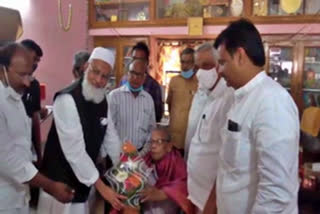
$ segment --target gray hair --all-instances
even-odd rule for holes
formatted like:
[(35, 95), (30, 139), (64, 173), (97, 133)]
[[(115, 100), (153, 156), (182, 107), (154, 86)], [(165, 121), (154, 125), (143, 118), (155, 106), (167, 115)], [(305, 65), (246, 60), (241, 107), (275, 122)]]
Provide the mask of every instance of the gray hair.
[(90, 53), (86, 51), (81, 51), (77, 52), (74, 56), (73, 61), (73, 68), (77, 70), (78, 69), (87, 62), (90, 56)]
[(164, 136), (166, 141), (169, 142), (171, 142), (171, 135), (167, 126), (159, 125), (156, 126), (156, 127), (152, 129), (152, 132), (155, 131), (161, 132)]
[(212, 54), (215, 62), (217, 63), (218, 57), (218, 53), (216, 48), (214, 48), (213, 44), (208, 42), (207, 42), (205, 43), (204, 43), (198, 46), (195, 51), (195, 54), (201, 52), (202, 52), (212, 51)]

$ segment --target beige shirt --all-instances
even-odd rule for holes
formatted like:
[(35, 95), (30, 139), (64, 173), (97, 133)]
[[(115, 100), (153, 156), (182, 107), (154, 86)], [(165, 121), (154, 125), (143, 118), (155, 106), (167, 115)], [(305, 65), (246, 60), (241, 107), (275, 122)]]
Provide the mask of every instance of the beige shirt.
[(169, 106), (170, 116), (170, 122), (169, 126), (172, 137), (173, 142), (175, 147), (179, 149), (184, 149), (185, 138), (188, 121), (188, 117), (193, 97), (198, 87), (198, 81), (195, 75), (189, 79), (186, 79), (179, 75), (172, 78), (169, 85), (169, 89), (168, 93), (167, 102)]

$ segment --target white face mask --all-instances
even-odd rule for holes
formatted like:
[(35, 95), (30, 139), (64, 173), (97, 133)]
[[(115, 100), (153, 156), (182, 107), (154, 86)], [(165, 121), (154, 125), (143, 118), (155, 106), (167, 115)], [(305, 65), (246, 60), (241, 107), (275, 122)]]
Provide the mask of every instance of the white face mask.
[(4, 66), (3, 68), (5, 80), (7, 85), (6, 90), (7, 94), (13, 98), (17, 100), (21, 99), (22, 95), (22, 94), (17, 93), (10, 85), (9, 79), (7, 73), (6, 67)]
[(213, 68), (208, 70), (202, 69), (200, 69), (198, 70), (196, 75), (198, 79), (199, 83), (199, 87), (200, 89), (204, 89), (208, 90), (213, 87), (218, 78), (218, 76), (217, 72), (215, 68)]

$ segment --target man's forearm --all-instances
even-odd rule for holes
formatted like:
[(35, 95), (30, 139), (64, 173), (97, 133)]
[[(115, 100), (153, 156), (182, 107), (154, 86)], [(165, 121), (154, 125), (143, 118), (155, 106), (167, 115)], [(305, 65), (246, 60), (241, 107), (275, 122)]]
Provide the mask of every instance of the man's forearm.
[(67, 203), (71, 202), (74, 196), (75, 191), (63, 183), (54, 181), (50, 179), (38, 172), (31, 180), (27, 182), (31, 185), (36, 186), (41, 188), (46, 192), (53, 196), (57, 200), (63, 203)]
[(44, 175), (39, 172), (31, 179), (31, 180), (27, 182), (29, 184), (33, 186), (42, 188), (45, 191), (49, 193), (52, 192), (52, 187), (53, 181), (50, 179), (44, 176)]

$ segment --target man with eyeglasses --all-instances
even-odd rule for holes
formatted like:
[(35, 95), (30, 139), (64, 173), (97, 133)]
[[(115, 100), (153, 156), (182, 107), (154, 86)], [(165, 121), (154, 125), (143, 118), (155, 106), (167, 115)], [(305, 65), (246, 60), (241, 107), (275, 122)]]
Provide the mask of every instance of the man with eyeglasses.
[(181, 155), (173, 146), (170, 135), (166, 127), (156, 127), (152, 132), (150, 142), (151, 150), (145, 157), (146, 162), (149, 166), (154, 168), (154, 169), (150, 177), (150, 182), (151, 186), (149, 186), (142, 191), (142, 211), (146, 214), (174, 214), (179, 213), (179, 208), (187, 214), (193, 213), (192, 205), (187, 198), (187, 176), (186, 165)]
[(188, 117), (193, 97), (198, 87), (198, 83), (196, 75), (196, 71), (194, 61), (194, 50), (191, 48), (187, 48), (182, 51), (180, 56), (181, 68), (181, 74), (176, 76), (172, 78), (169, 84), (168, 94), (166, 102), (167, 102), (169, 109), (170, 117), (170, 121), (169, 125), (175, 147), (183, 154), (184, 150), (185, 139), (188, 122)]
[(60, 182), (49, 179), (38, 171), (32, 163), (31, 142), (31, 120), (27, 115), (21, 98), (26, 88), (30, 86), (32, 70), (32, 61), (26, 49), (18, 43), (10, 43), (0, 48), (0, 149), (0, 214), (29, 214), (29, 201), (30, 197), (29, 190), (29, 184), (33, 186), (40, 187), (50, 194), (62, 203), (71, 202), (74, 193), (68, 186)]
[[(143, 85), (144, 90), (148, 92), (151, 96), (153, 98), (155, 109), (156, 118), (156, 122), (160, 122), (162, 118), (164, 111), (164, 105), (162, 97), (162, 90), (160, 85), (149, 73), (148, 69), (147, 68), (146, 75)], [(139, 42), (134, 46), (133, 46), (131, 54), (132, 59), (140, 59), (145, 60), (148, 65), (149, 63), (149, 58), (150, 52), (148, 46), (143, 42)], [(120, 85), (126, 84), (128, 80), (128, 76), (126, 73), (122, 78)]]
[(141, 59), (134, 59), (129, 66), (129, 71), (128, 80), (125, 85), (110, 92), (108, 99), (112, 118), (115, 124), (116, 129), (121, 141), (131, 141), (136, 147), (141, 155), (146, 154), (149, 150), (148, 140), (150, 137), (152, 128), (154, 128), (156, 124), (155, 120), (154, 105), (151, 95), (144, 90), (143, 85), (145, 78), (147, 67), (146, 61)]
[[(186, 142), (186, 146), (189, 143), (189, 147), (187, 163), (188, 179), (188, 197), (196, 207), (196, 214), (207, 213), (215, 213), (215, 184), (218, 168), (218, 161), (220, 145), (222, 141), (220, 134), (223, 125), (227, 117), (227, 112), (233, 101), (233, 89), (227, 87), (225, 80), (220, 76), (216, 69), (218, 62), (218, 53), (211, 43), (204, 43), (197, 48), (195, 52), (195, 62), (199, 69), (197, 73), (199, 84), (199, 88), (197, 94), (194, 98), (192, 106), (193, 114), (189, 114), (189, 125), (191, 118), (196, 122), (195, 127), (189, 142)], [(201, 89), (206, 96), (204, 101), (199, 102), (198, 94)], [(197, 112), (194, 108), (197, 108)]]
[(115, 60), (115, 54), (107, 49), (100, 47), (96, 47), (93, 51), (88, 61), (89, 65), (85, 72), (84, 76), (70, 86), (56, 93), (53, 108), (53, 120), (45, 149), (42, 170), (44, 174), (56, 181), (62, 181), (66, 183), (75, 190), (75, 195), (72, 203), (66, 204), (61, 204), (43, 191), (40, 194), (38, 209), (39, 214), (47, 213), (58, 214), (89, 214), (88, 201), (89, 192), (92, 185), (94, 186), (105, 200), (109, 202), (114, 208), (118, 210), (124, 206), (120, 200), (126, 198), (116, 193), (112, 189), (105, 185), (101, 179), (96, 166), (96, 162), (99, 154), (103, 157), (108, 155), (114, 163), (118, 162), (120, 153), (120, 141), (114, 128), (113, 121), (108, 115), (108, 104), (105, 95), (105, 89), (113, 68)]

